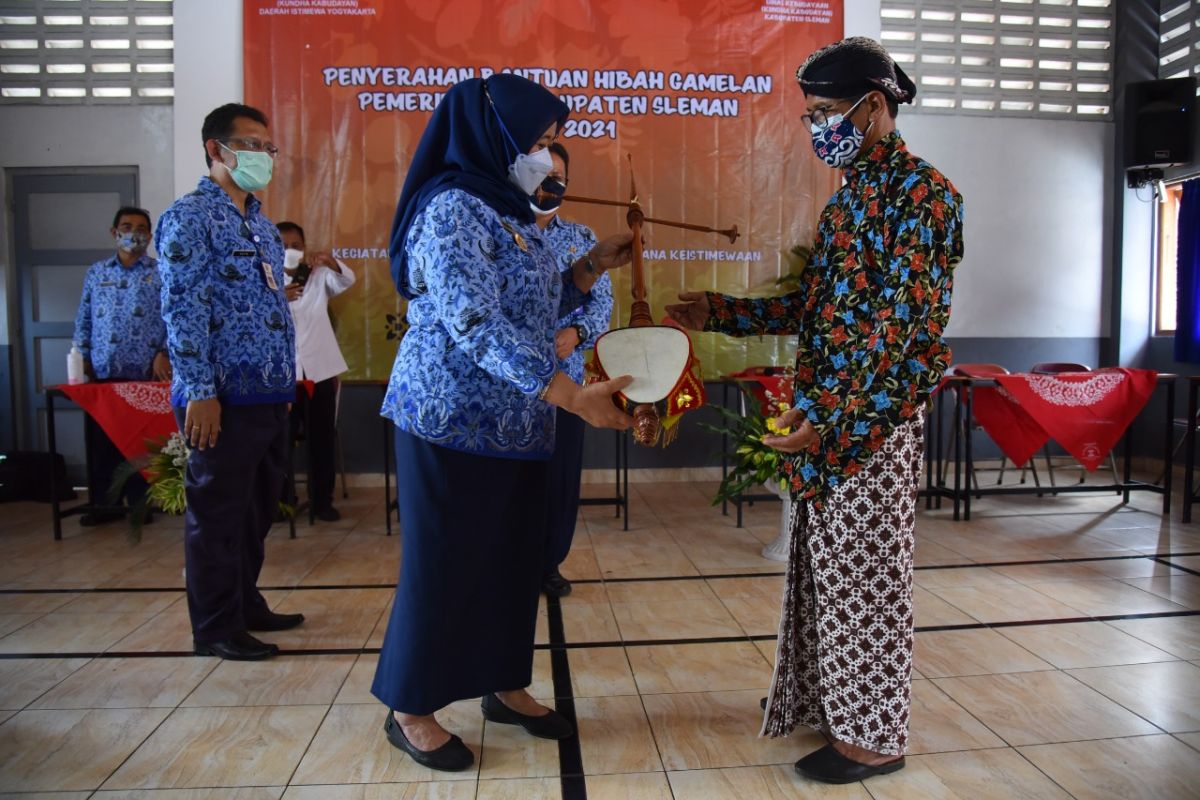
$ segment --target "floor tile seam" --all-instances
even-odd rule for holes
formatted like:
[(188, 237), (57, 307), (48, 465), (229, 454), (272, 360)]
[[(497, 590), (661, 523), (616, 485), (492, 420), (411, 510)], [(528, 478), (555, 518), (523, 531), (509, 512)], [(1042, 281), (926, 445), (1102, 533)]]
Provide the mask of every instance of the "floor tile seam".
[[(1173, 611), (1055, 618), (967, 623), (946, 625), (918, 626), (913, 629), (915, 633), (1082, 623), (1200, 616), (1200, 610)], [(648, 647), (652, 646), (767, 641), (777, 639), (776, 634), (752, 634), (740, 636), (663, 639), (566, 642), (560, 645), (548, 643), (534, 644), (534, 650), (579, 649), (618, 647)], [(0, 653), (0, 660), (66, 658), (179, 657), (192, 655), (191, 651), (105, 651), (99, 652), (82, 651), (65, 653), (53, 652)], [(355, 654), (378, 654), (381, 648), (363, 646), (346, 648), (300, 648), (280, 651), (280, 656), (342, 655)], [(1175, 660), (1191, 660), (1184, 657)]]
[[(551, 652), (552, 685), (556, 696), (555, 705), (559, 713), (566, 717), (575, 730), (575, 735), (557, 742), (558, 777), (562, 800), (587, 800), (585, 769), (582, 753), (580, 729), (578, 724), (568, 650), (556, 652)], [(565, 622), (562, 603), (558, 597), (547, 597), (547, 635), (550, 645), (557, 642), (566, 643)]]
[[(639, 705), (642, 710), (661, 767), (666, 777), (666, 763), (663, 753), (662, 746), (659, 742), (659, 737), (651, 720), (650, 714), (645, 702), (646, 695), (638, 681), (637, 672), (630, 657), (628, 647), (623, 647), (622, 652), (631, 676), (637, 694)], [(674, 791), (670, 784), (669, 778), (665, 778), (673, 799)]]
[(1066, 795), (1074, 800), (1086, 800), (1086, 798), (1080, 798), (1075, 794), (1070, 791), (1051, 775), (1039, 766), (1026, 754), (1018, 747), (1010, 747), (1016, 754), (1034, 769), (1037, 773), (1042, 775)]
[[(1091, 690), (1155, 728), (1158, 733), (1170, 735), (1173, 733), (1164, 728), (1105, 692), (1089, 684), (1080, 677), (1074, 673), (1083, 669), (1102, 669), (1100, 668), (1073, 668), (1069, 670), (1059, 670), (1086, 688)], [(1158, 735), (1157, 733), (1137, 735)], [(1155, 662), (1159, 663), (1173, 663), (1171, 662)], [(1112, 738), (1124, 738), (1122, 737), (1108, 737)]]
[(178, 709), (178, 707), (168, 711), (149, 733), (147, 733), (135, 747), (131, 748), (127, 754), (115, 768), (92, 790), (93, 794), (103, 791), (105, 786), (133, 757), (165, 724)]
[[(1127, 614), (1150, 613), (1178, 613), (1182, 611), (1190, 611), (1196, 609), (1190, 609), (1181, 604), (1131, 585), (1127, 584), (1122, 580), (1114, 578), (1113, 581), (1155, 599), (1163, 601), (1177, 607), (1160, 612), (1121, 612)], [(1034, 586), (1029, 586), (1035, 591), (1055, 601), (1089, 616), (1097, 617), (1114, 616), (1113, 614), (1098, 614), (1080, 609), (1054, 597), (1045, 592), (1038, 589)], [(1062, 581), (1060, 582), (1046, 582), (1049, 583), (1090, 583), (1094, 581)]]
[[(1026, 566), (1107, 561), (1189, 557), (1200, 556), (1200, 552), (1189, 551), (1163, 554), (1144, 553), (1109, 556), (1082, 556), (1065, 558), (986, 562), (974, 562), (962, 564), (924, 565), (913, 567), (918, 571)], [(572, 582), (583, 584), (605, 583), (678, 581), (695, 580), (762, 578), (786, 576), (786, 572), (751, 572), (745, 573), (683, 575), (581, 579)], [(121, 587), (55, 588), (0, 588), (0, 597), (7, 594), (110, 593), (181, 593), (186, 591), (186, 587)], [(283, 585), (259, 587), (264, 591), (302, 591), (377, 589), (395, 589), (395, 583), (378, 584), (343, 584)], [(1170, 565), (1187, 572), (1187, 568)]]
[[(1152, 560), (1194, 576), (1200, 576), (1200, 571), (1172, 563), (1169, 556), (1163, 557), (1156, 556)], [(1175, 556), (1178, 557), (1188, 557), (1186, 556)]]
[(928, 682), (932, 686), (946, 699), (960, 709), (970, 718), (974, 720), (978, 723), (986, 730), (992, 734), (1007, 747), (1013, 747), (999, 732), (995, 730), (960, 702), (944, 688), (935, 681), (938, 679), (929, 679)]
[[(1100, 692), (1072, 675), (1068, 675), (1064, 670), (1040, 671), (1042, 673), (1055, 672), (1066, 675), (1085, 689), (1096, 693), (1135, 716), (1155, 729), (1153, 732), (1133, 734), (1127, 734), (1119, 736), (1104, 736), (1033, 743), (1021, 745), (1013, 743), (999, 732), (979, 720), (988, 729), (1004, 742), (1006, 746), (1014, 749), (1025, 747), (1045, 745), (1068, 744), (1079, 742), (1099, 741), (1121, 739), (1141, 736), (1170, 735), (1170, 733)], [(931, 679), (935, 685), (944, 692), (949, 695), (937, 682), (942, 681), (959, 680), (955, 678)], [(963, 706), (973, 718), (979, 719)], [(972, 676), (976, 677), (988, 677), (986, 676)]]
[[(313, 729), (308, 741), (305, 745), (304, 750), (296, 761), (285, 784), (284, 794), (287, 787), (291, 785), (299, 770), (299, 769), (311, 748), (321, 728), (325, 723), (329, 716), (333, 708), (333, 703), (331, 700), (320, 720)], [(334, 698), (338, 695), (335, 693)]]

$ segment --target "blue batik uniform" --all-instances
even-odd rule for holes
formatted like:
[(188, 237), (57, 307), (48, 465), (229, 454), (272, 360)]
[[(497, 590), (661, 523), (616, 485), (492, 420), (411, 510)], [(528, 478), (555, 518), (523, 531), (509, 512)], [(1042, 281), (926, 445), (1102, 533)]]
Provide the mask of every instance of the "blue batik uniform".
[(126, 268), (115, 254), (112, 258), (94, 263), (87, 272), (75, 323), (74, 341), (83, 355), (92, 365), (95, 376), (101, 380), (148, 380), (152, 378), (152, 365), (156, 354), (166, 351), (166, 330), (160, 311), (160, 280), (155, 259), (144, 254)]
[[(266, 404), (291, 401), (295, 390), (295, 335), (292, 317), (284, 291), (284, 249), (276, 227), (261, 211), (261, 202), (251, 194), (247, 199), (245, 217), (222, 188), (205, 176), (194, 191), (176, 201), (160, 218), (156, 236), (161, 258), (159, 269), (162, 279), (162, 314), (167, 326), (170, 355), (173, 368), (172, 403), (184, 407), (188, 401), (219, 397), (224, 405)], [(264, 263), (272, 276), (268, 281)]]
[(533, 647), (546, 527), (546, 488), (555, 435), (555, 409), (540, 398), (559, 370), (553, 342), (559, 319), (584, 302), (570, 275), (563, 277), (549, 242), (536, 224), (527, 193), (509, 178), (509, 168), (521, 154), (528, 154), (549, 126), (561, 127), (570, 110), (548, 90), (514, 74), (458, 82), (439, 102), (415, 150), (398, 203), (389, 244), (392, 278), (407, 301), (410, 327), (400, 345), (382, 412), (395, 423), (398, 509), (403, 530), (400, 574), (371, 692), (390, 709), (426, 715), (458, 700), (530, 685)]
[(195, 644), (201, 647), (221, 642), (250, 629), (261, 630), (270, 610), (256, 584), (264, 561), (264, 542), (279, 508), (288, 453), (288, 404), (295, 396), (295, 333), (284, 289), (284, 249), (276, 227), (261, 211), (261, 201), (248, 194), (244, 213), (217, 183), (205, 176), (194, 191), (178, 199), (159, 219), (157, 234), (162, 282), (162, 311), (173, 369), (172, 400), (180, 429), (184, 430), (188, 402), (217, 399), (221, 405), (217, 444), (191, 450), (185, 477), (187, 504), (184, 539), (188, 606)]
[(536, 225), (504, 217), (476, 197), (456, 188), (437, 194), (414, 221), (408, 237), (409, 280), (416, 294), (409, 302), (407, 316), (410, 327), (400, 345), (382, 411), (401, 430), (438, 445), (463, 452), (509, 458), (549, 459), (554, 443), (554, 409), (539, 398), (559, 369), (554, 350), (556, 323), (566, 313), (582, 305), (586, 296), (576, 288), (570, 273), (560, 274), (554, 252)]
[[(559, 320), (557, 327), (558, 331), (570, 326), (579, 326), (581, 342), (568, 357), (560, 361), (559, 368), (577, 383), (583, 384), (584, 362), (584, 353), (595, 346), (596, 339), (609, 329), (611, 321), (613, 302), (611, 278), (606, 272), (597, 279), (583, 303)], [(563, 221), (555, 214), (545, 229), (544, 234), (559, 262), (560, 268), (566, 275), (577, 260), (589, 252), (597, 241), (595, 234), (586, 226), (578, 223)]]
[[(568, 555), (573, 540), (578, 512), (585, 431), (584, 420), (559, 408), (556, 417), (556, 444), (550, 467), (547, 508), (548, 532), (544, 554), (543, 573), (547, 576), (553, 575)], [(580, 343), (567, 358), (560, 361), (560, 368), (576, 382), (582, 384), (584, 375), (584, 352), (595, 347), (596, 339), (608, 330), (611, 323), (613, 300), (611, 279), (606, 272), (595, 283), (583, 303), (558, 321), (558, 330), (574, 325), (580, 328)], [(589, 252), (596, 243), (595, 234), (586, 225), (564, 221), (555, 215), (544, 230), (564, 275), (570, 275), (573, 263)]]

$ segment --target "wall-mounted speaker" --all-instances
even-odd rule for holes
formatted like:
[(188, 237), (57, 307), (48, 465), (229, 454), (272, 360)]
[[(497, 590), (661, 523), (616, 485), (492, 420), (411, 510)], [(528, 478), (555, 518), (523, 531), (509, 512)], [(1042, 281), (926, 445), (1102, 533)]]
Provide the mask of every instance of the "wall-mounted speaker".
[(1126, 87), (1125, 110), (1126, 135), (1125, 164), (1126, 169), (1188, 165), (1193, 161), (1193, 142), (1195, 137), (1196, 77), (1189, 77), (1131, 83)]

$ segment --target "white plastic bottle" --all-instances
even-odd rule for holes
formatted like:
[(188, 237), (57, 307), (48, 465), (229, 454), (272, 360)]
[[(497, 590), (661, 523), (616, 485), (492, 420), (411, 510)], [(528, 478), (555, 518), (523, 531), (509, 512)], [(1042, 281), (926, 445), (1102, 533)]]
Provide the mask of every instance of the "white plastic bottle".
[(85, 383), (87, 379), (84, 368), (84, 358), (77, 345), (73, 343), (67, 357), (67, 364), (68, 384), (73, 385)]

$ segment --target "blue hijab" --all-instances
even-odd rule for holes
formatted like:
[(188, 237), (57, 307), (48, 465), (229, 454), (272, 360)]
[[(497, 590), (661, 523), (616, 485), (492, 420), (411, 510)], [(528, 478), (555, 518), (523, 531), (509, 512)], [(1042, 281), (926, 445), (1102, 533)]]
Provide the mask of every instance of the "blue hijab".
[(391, 233), (389, 252), (392, 276), (399, 292), (408, 300), (414, 296), (408, 282), (405, 243), (410, 227), (432, 198), (443, 191), (457, 188), (477, 197), (499, 213), (530, 223), (535, 219), (527, 196), (508, 179), (508, 167), (519, 153), (527, 153), (552, 123), (563, 124), (570, 109), (542, 86), (521, 77), (502, 73), (485, 79), (470, 79), (456, 84), (443, 96), (418, 143), (399, 199)]

